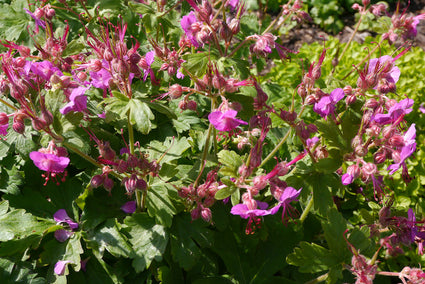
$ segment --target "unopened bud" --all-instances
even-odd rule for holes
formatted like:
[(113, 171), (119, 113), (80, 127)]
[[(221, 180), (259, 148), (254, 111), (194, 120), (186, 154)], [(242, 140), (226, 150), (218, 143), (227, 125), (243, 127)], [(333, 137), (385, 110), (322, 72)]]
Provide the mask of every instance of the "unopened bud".
[(202, 208), (201, 212), (201, 216), (203, 220), (207, 222), (211, 222), (212, 218), (212, 214), (210, 209), (208, 208)]
[(15, 120), (12, 125), (13, 130), (18, 133), (21, 134), (23, 134), (25, 131), (25, 125), (23, 121), (24, 120)]
[(346, 105), (351, 105), (355, 103), (357, 99), (356, 95), (352, 94), (351, 95), (347, 95), (346, 98)]
[(9, 123), (9, 118), (7, 114), (3, 112), (4, 113), (0, 113), (0, 125), (4, 125)]
[(405, 139), (401, 136), (399, 135), (395, 135), (391, 137), (388, 141), (389, 144), (394, 147), (403, 147), (405, 145), (404, 140)]
[(234, 35), (238, 34), (240, 30), (240, 21), (238, 19), (234, 18), (230, 21), (229, 27), (231, 30), (233, 34)]
[(50, 20), (55, 16), (55, 10), (53, 9), (48, 9), (46, 13), (46, 17)]
[(111, 192), (113, 188), (114, 184), (113, 180), (106, 176), (105, 176), (103, 185), (105, 189), (109, 192)]
[(106, 49), (103, 55), (104, 59), (109, 62), (111, 62), (114, 58), (114, 56), (112, 52), (108, 49)]
[(379, 222), (381, 225), (381, 226), (385, 227), (389, 226), (391, 222), (391, 208), (388, 206), (384, 206), (379, 212)]
[(90, 71), (97, 72), (101, 70), (102, 68), (102, 62), (100, 60), (96, 59), (94, 60), (92, 60), (89, 65), (88, 70)]
[(312, 79), (314, 80), (318, 80), (321, 76), (321, 66), (315, 66), (314, 68), (313, 66), (312, 75)]
[(200, 215), (201, 217), (201, 209), (199, 205), (197, 208), (196, 206), (196, 208), (192, 210), (191, 214), (192, 220), (196, 220), (199, 219)]
[(374, 154), (374, 160), (375, 164), (380, 164), (385, 162), (387, 158), (387, 154), (385, 150), (381, 150), (383, 151), (379, 151)]
[(305, 100), (305, 104), (308, 105), (312, 105), (316, 103), (317, 101), (314, 95), (308, 95)]
[(168, 94), (171, 99), (176, 99), (181, 97), (182, 95), (182, 90), (183, 92), (182, 86), (178, 84), (173, 84), (169, 89)]
[(187, 109), (194, 111), (196, 111), (197, 107), (197, 103), (195, 101), (191, 100), (187, 102)]
[(82, 83), (83, 82), (87, 79), (87, 74), (84, 72), (79, 72), (77, 75), (78, 81), (79, 79)]
[(104, 176), (102, 175), (97, 175), (93, 176), (90, 183), (91, 187), (96, 188), (97, 188), (103, 184), (104, 180)]
[(352, 87), (349, 85), (348, 85), (344, 87), (343, 90), (343, 91), (345, 95), (349, 95), (352, 94)]

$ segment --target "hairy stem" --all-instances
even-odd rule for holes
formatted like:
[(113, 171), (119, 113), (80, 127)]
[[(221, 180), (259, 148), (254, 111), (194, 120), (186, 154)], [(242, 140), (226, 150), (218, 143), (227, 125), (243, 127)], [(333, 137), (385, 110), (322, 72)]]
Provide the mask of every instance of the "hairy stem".
[(11, 108), (16, 111), (19, 110), (17, 108), (7, 102), (0, 98), (0, 103), (1, 103), (9, 107), (10, 108)]
[(259, 167), (261, 168), (264, 164), (270, 160), (285, 142), (289, 136), (291, 131), (291, 129), (289, 129), (285, 135), (279, 143), (268, 156), (264, 159), (263, 160)]
[(134, 155), (134, 134), (133, 127), (130, 121), (130, 112), (128, 112), (128, 125), (129, 139), (129, 143), (130, 151), (131, 155)]
[(328, 278), (328, 273), (324, 274), (316, 278), (305, 283), (306, 284), (314, 284), (318, 283), (323, 282)]
[[(305, 220), (309, 213), (309, 212), (311, 209), (314, 203), (314, 199), (313, 196), (312, 196), (308, 203), (306, 208), (304, 209), (302, 214), (299, 219), (299, 220), (301, 223)], [(318, 283), (316, 282), (311, 282), (314, 283)]]

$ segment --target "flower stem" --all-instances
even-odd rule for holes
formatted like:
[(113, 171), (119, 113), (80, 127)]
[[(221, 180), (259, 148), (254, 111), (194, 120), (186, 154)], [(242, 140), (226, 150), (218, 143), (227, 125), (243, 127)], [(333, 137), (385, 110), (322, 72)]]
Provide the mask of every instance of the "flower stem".
[(130, 121), (130, 112), (128, 112), (128, 125), (129, 139), (129, 143), (130, 151), (131, 155), (134, 155), (134, 134), (133, 127)]
[[(343, 57), (349, 46), (353, 40), (355, 35), (357, 32), (361, 23), (363, 18), (363, 14), (361, 14), (359, 21), (358, 21), (354, 30), (349, 40), (345, 46), (343, 50), (338, 59), (338, 64)], [(332, 71), (335, 71), (335, 67), (334, 70)]]
[[(302, 214), (299, 219), (300, 222), (302, 223), (306, 218), (314, 203), (314, 199), (313, 196), (312, 196)], [(311, 283), (315, 283), (317, 282), (313, 282)]]
[(279, 149), (285, 142), (289, 136), (291, 132), (291, 129), (289, 129), (285, 135), (279, 143), (273, 150), (262, 162), (259, 167), (261, 168), (267, 162), (272, 158)]
[(0, 98), (0, 102), (9, 107), (10, 108), (11, 108), (16, 111), (18, 110), (18, 109), (4, 100)]
[(312, 280), (305, 283), (306, 284), (314, 284), (319, 283), (325, 281), (328, 277), (328, 273), (324, 274)]

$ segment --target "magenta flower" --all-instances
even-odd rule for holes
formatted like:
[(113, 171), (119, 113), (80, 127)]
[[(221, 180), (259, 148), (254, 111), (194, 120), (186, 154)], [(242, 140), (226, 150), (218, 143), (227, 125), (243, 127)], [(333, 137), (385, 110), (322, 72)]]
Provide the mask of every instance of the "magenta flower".
[(78, 223), (74, 222), (67, 214), (66, 210), (64, 209), (60, 209), (53, 215), (54, 219), (57, 223), (67, 223), (71, 229), (77, 229), (78, 227)]
[(409, 157), (415, 152), (416, 148), (416, 141), (415, 143), (416, 133), (415, 124), (412, 124), (406, 132), (403, 138), (404, 138), (404, 145), (400, 150), (399, 154), (399, 158), (398, 160), (394, 160), (395, 163), (389, 166), (387, 170), (391, 170), (389, 174), (392, 174), (398, 170), (401, 166), (405, 164), (405, 160)]
[(192, 25), (196, 23), (202, 24), (200, 21), (199, 23), (193, 11), (192, 11), (187, 15), (183, 16), (181, 22), (181, 26), (184, 31), (186, 36), (191, 42), (195, 47), (199, 47), (199, 44), (193, 31), (195, 30), (193, 28), (192, 30)]
[(74, 233), (68, 230), (63, 229), (59, 229), (54, 232), (54, 237), (60, 242), (64, 242)]
[[(379, 58), (370, 59), (368, 69), (368, 74), (374, 73), (378, 74), (379, 73), (383, 74), (385, 79), (387, 79), (388, 82), (395, 83), (399, 80), (400, 74), (400, 69), (392, 64), (395, 60), (397, 60), (388, 55), (386, 55)], [(375, 86), (376, 90), (377, 86)]]
[(271, 214), (269, 210), (265, 210), (268, 206), (267, 202), (263, 202), (257, 201), (257, 204), (260, 209), (249, 209), (247, 205), (245, 204), (238, 204), (232, 207), (231, 211), (230, 213), (234, 215), (240, 215), (242, 219), (246, 219), (261, 216), (269, 215)]
[(130, 201), (126, 202), (122, 207), (121, 205), (121, 210), (128, 214), (134, 213), (136, 210), (136, 202), (134, 201)]
[(143, 68), (144, 73), (143, 80), (146, 81), (147, 76), (150, 74), (152, 78), (153, 72), (151, 66), (154, 61), (155, 55), (155, 51), (149, 51), (151, 52), (147, 52), (145, 56), (145, 61), (147, 65), (147, 67)]
[(387, 114), (376, 114), (373, 119), (375, 121), (378, 123), (383, 125), (395, 123), (397, 121), (405, 115), (411, 112), (414, 101), (415, 100), (406, 98), (395, 104), (390, 108)]
[(239, 0), (229, 0), (226, 2), (226, 6), (229, 6), (231, 10), (232, 11), (236, 10), (236, 9), (239, 5)]
[(66, 268), (67, 264), (70, 263), (71, 263), (71, 261), (65, 260), (66, 261), (61, 260), (56, 263), (54, 269), (54, 273), (58, 275), (64, 275)]
[(43, 79), (47, 81), (49, 81), (51, 77), (53, 74), (57, 74), (59, 76), (63, 76), (63, 74), (60, 69), (55, 66), (54, 64), (49, 61), (43, 61), (41, 62), (35, 62), (31, 63), (30, 68), (31, 71), (42, 78)]
[(111, 74), (108, 70), (109, 70), (109, 64), (106, 60), (102, 60), (102, 68), (98, 71), (91, 71), (90, 73), (91, 83), (94, 87), (99, 88), (105, 90), (110, 87), (109, 86), (109, 82), (112, 78)]
[(421, 20), (425, 19), (425, 14), (421, 14), (411, 18), (407, 21), (406, 22), (405, 31), (402, 35), (403, 38), (406, 39), (412, 39), (416, 37), (417, 33), (417, 26)]
[(283, 207), (282, 215), (282, 219), (283, 221), (287, 212), (287, 211), (292, 209), (292, 206), (289, 204), (294, 201), (298, 201), (298, 197), (301, 192), (302, 188), (301, 187), (298, 191), (291, 187), (287, 187), (282, 194), (279, 199), (279, 203), (274, 207), (269, 210), (270, 214), (276, 214), (280, 208), (281, 207)]
[(87, 96), (84, 95), (87, 89), (88, 91), (89, 87), (86, 87), (80, 86), (78, 87), (73, 89), (69, 98), (70, 102), (63, 107), (60, 111), (64, 115), (72, 111), (75, 112), (82, 112), (86, 110), (87, 108)]
[(8, 127), (10, 125), (6, 124), (2, 124), (4, 125), (0, 125), (0, 135), (5, 136), (6, 136), (8, 132), (7, 133)]
[(313, 110), (317, 113), (322, 117), (324, 118), (331, 114), (334, 114), (336, 105), (340, 100), (344, 98), (344, 94), (343, 89), (339, 88), (337, 88), (330, 93), (330, 95), (324, 96), (314, 105)]
[(237, 112), (236, 110), (229, 109), (225, 111), (215, 111), (209, 114), (208, 118), (210, 122), (217, 130), (222, 131), (229, 131), (234, 129), (240, 125), (240, 124), (244, 124), (247, 125), (248, 123), (242, 120), (236, 118)]
[(34, 14), (30, 11), (28, 9), (24, 8), (25, 12), (28, 14), (34, 19), (36, 27), (36, 32), (38, 32), (38, 26), (41, 26), (44, 30), (46, 27), (46, 23), (35, 16), (35, 14)]
[(43, 171), (55, 173), (59, 173), (64, 172), (65, 168), (69, 165), (70, 159), (66, 157), (60, 157), (53, 154), (46, 153), (42, 153), (38, 151), (34, 151), (30, 153), (30, 157), (38, 168)]

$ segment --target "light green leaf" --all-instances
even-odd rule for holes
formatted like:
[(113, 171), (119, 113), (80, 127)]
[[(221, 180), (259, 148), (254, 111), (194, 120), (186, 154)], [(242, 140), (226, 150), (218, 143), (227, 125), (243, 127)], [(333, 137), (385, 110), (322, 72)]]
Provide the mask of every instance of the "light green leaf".
[(239, 168), (243, 163), (242, 159), (236, 152), (227, 150), (223, 150), (218, 153), (218, 158), (219, 162), (223, 164), (223, 167), (219, 171), (223, 176), (236, 177), (238, 176), (238, 172), (237, 172)]
[(130, 123), (135, 126), (135, 128), (143, 134), (147, 134), (155, 127), (151, 122), (155, 117), (151, 110), (147, 104), (141, 101), (136, 99), (130, 100), (128, 105), (129, 111), (129, 115)]

